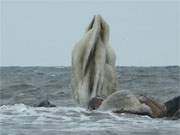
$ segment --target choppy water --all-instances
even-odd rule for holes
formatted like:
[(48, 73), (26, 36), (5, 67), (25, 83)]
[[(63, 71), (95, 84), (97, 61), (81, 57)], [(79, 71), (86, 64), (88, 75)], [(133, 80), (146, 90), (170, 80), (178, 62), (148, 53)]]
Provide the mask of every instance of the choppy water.
[[(70, 77), (70, 68), (64, 67), (0, 67), (0, 93), (1, 97), (0, 108), (0, 135), (50, 135), (48, 134), (56, 135), (71, 135), (69, 134), (82, 135), (106, 134), (114, 135), (118, 134), (127, 135), (155, 135), (153, 134), (162, 135), (175, 135), (180, 133), (180, 120), (153, 119), (146, 116), (124, 115), (126, 114), (117, 115), (110, 112), (90, 112), (83, 108), (78, 107), (71, 98)], [(163, 102), (177, 95), (180, 95), (180, 67), (174, 66), (172, 67), (150, 67), (146, 68), (140, 67), (118, 67), (117, 69), (119, 81), (119, 90), (123, 89), (127, 89), (131, 91), (135, 94), (144, 94), (153, 97), (161, 102)], [(42, 108), (30, 107), (47, 98), (53, 103), (58, 106), (54, 108)]]

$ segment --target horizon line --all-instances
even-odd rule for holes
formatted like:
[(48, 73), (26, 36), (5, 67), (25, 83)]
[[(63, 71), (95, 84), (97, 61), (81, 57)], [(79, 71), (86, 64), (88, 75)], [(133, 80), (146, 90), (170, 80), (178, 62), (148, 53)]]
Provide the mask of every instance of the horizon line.
[[(59, 68), (59, 67), (63, 68), (64, 67), (71, 67), (73, 66), (69, 66), (67, 65), (63, 66), (57, 65), (58, 66), (52, 65), (51, 66), (45, 65), (0, 65), (0, 67), (55, 67)], [(151, 65), (147, 66), (135, 65), (117, 65), (114, 67), (180, 67), (180, 65)]]

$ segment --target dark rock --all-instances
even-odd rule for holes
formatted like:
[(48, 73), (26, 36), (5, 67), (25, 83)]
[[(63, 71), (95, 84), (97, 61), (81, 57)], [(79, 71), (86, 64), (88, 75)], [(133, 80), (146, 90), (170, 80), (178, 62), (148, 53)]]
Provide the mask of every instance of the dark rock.
[(180, 109), (180, 96), (178, 96), (174, 98), (169, 100), (163, 104), (166, 106), (166, 117), (173, 117), (177, 112), (177, 116)]
[(101, 104), (103, 100), (103, 98), (99, 97), (96, 97), (92, 98), (89, 102), (88, 106), (88, 110), (94, 110), (98, 109)]
[(175, 120), (180, 119), (180, 109), (173, 115), (172, 120)]
[(56, 105), (52, 104), (47, 100), (44, 100), (42, 101), (37, 105), (34, 107), (56, 107)]

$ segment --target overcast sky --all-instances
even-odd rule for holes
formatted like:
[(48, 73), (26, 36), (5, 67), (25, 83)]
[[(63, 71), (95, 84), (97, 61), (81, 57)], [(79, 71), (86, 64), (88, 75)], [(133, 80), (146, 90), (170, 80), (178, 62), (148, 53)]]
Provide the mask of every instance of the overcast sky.
[(1, 50), (0, 60), (1, 65), (6, 66), (67, 66), (71, 65), (71, 52), (74, 45), (83, 35), (86, 27), (90, 22), (93, 16), (93, 15), (100, 14), (107, 22), (110, 26), (110, 44), (115, 50), (117, 56), (117, 60), (116, 64), (122, 66), (157, 66), (176, 65), (180, 65), (180, 44), (179, 40), (180, 36), (180, 4), (177, 2), (104, 2), (60, 2), (53, 0), (47, 0), (45, 1), (41, 0), (38, 2), (33, 1), (19, 2), (9, 2), (5, 1), (1, 3), (1, 42), (0, 46)]

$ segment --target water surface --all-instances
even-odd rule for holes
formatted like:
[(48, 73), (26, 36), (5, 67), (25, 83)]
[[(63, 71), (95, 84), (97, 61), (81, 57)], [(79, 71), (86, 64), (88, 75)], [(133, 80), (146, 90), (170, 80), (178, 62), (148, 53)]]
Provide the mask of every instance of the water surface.
[[(80, 107), (73, 101), (71, 93), (70, 80), (71, 68), (67, 67), (0, 67), (0, 93), (1, 97), (0, 108), (0, 125), (1, 129), (0, 134), (3, 135), (47, 135), (51, 134), (56, 135), (92, 135), (96, 134), (111, 135), (132, 135), (136, 134), (141, 135), (170, 135), (168, 134), (177, 135), (180, 133), (180, 120), (154, 119), (147, 116), (141, 116), (122, 114), (120, 115), (109, 112), (97, 112), (99, 111), (90, 112), (85, 109)], [(160, 102), (164, 102), (171, 98), (180, 94), (180, 67), (173, 66), (171, 67), (117, 67), (118, 78), (119, 82), (118, 90), (127, 89), (131, 91), (135, 94), (143, 94), (154, 98)], [(58, 107), (53, 108), (47, 108), (41, 107), (42, 108), (31, 107), (37, 104), (42, 100), (47, 98)]]

